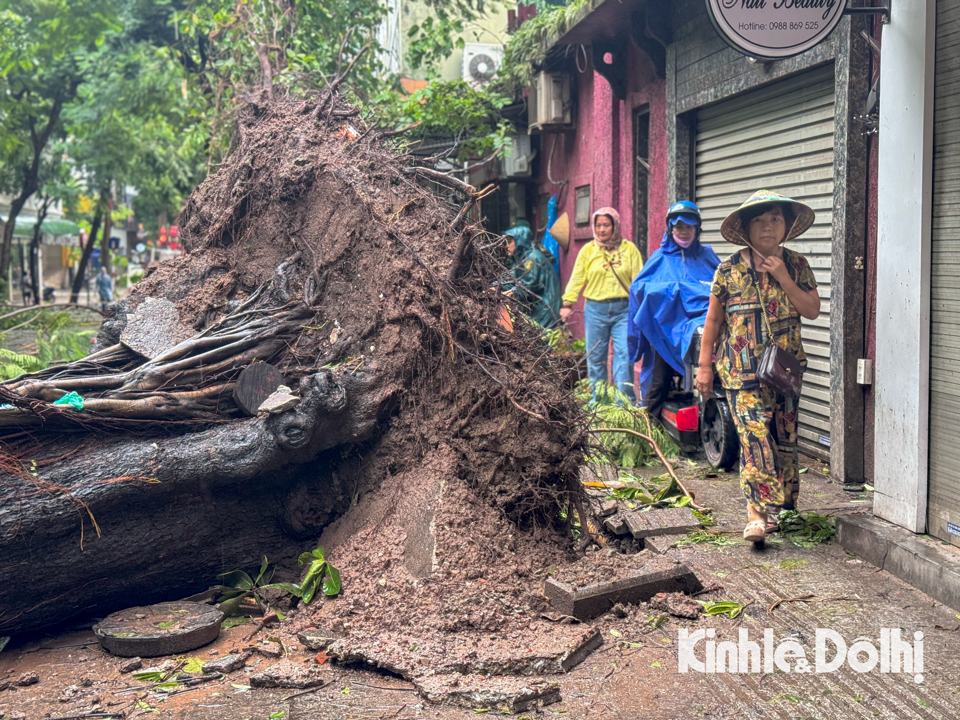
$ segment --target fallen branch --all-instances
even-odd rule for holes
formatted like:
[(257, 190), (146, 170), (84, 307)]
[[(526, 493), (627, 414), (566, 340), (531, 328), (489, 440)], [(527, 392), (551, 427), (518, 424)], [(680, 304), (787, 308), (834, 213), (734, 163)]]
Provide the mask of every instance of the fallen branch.
[(2, 321), (30, 311), (41, 310), (58, 307), (63, 308), (68, 308), (85, 309), (103, 316), (105, 314), (94, 307), (86, 306), (75, 303), (52, 303), (39, 306), (34, 305), (19, 309), (6, 314), (0, 315), (0, 321)]
[(631, 429), (619, 428), (602, 427), (588, 430), (593, 433), (616, 432), (634, 435), (648, 442), (653, 448), (667, 470), (671, 477), (684, 494), (691, 499), (690, 507), (696, 509), (701, 512), (712, 512), (713, 509), (698, 505), (695, 501), (693, 496), (680, 480), (676, 472), (663, 453), (654, 439), (650, 436)]
[(318, 686), (304, 690), (298, 692), (283, 698), (282, 701), (286, 702), (294, 698), (313, 693), (322, 689), (328, 686), (334, 682), (334, 680), (330, 680), (330, 681)]
[(838, 596), (819, 598), (812, 594), (805, 595), (791, 598), (780, 598), (767, 607), (768, 612), (772, 612), (783, 603), (802, 602), (808, 603), (826, 601), (847, 601), (858, 600), (858, 598), (853, 598), (845, 596)]

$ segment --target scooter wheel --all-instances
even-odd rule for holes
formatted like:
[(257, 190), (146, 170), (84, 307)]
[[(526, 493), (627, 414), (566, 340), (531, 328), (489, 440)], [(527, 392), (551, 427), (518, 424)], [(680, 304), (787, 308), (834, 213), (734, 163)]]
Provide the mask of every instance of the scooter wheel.
[(700, 430), (701, 439), (706, 457), (708, 462), (713, 468), (724, 471), (728, 471), (732, 469), (739, 459), (739, 439), (737, 435), (736, 428), (728, 402), (722, 398), (711, 398), (705, 402), (701, 409)]

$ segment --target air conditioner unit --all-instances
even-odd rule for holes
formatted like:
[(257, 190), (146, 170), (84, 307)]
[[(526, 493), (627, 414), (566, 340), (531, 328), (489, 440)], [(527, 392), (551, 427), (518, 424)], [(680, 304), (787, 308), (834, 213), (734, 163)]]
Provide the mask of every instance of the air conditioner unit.
[(566, 74), (542, 72), (536, 76), (534, 84), (529, 88), (529, 130), (530, 134), (546, 129), (568, 129), (574, 127), (572, 108), (570, 76)]
[(482, 85), (488, 83), (495, 75), (501, 65), (503, 53), (503, 46), (497, 44), (465, 43), (463, 53), (462, 76), (464, 81), (474, 85)]
[(532, 162), (536, 152), (531, 150), (531, 138), (527, 135), (510, 135), (509, 153), (501, 157), (500, 166), (500, 176), (505, 178), (512, 177), (530, 177), (532, 173)]

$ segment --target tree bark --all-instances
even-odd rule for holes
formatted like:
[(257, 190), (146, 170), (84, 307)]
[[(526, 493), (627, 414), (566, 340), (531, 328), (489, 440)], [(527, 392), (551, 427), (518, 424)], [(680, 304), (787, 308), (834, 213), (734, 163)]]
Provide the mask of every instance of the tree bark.
[(101, 263), (106, 269), (108, 274), (112, 275), (112, 268), (110, 244), (112, 229), (112, 214), (113, 204), (111, 195), (107, 195), (104, 199), (106, 207), (103, 225), (103, 231), (101, 235)]
[(41, 202), (30, 246), (29, 273), (33, 287), (33, 305), (41, 305), (43, 296), (43, 283), (42, 270), (40, 266), (40, 247), (42, 240), (42, 224), (46, 217), (52, 199), (45, 195)]
[(102, 203), (98, 203), (98, 207), (91, 225), (91, 230), (86, 243), (83, 248), (81, 257), (78, 263), (70, 297), (70, 303), (74, 304), (78, 302), (79, 295), (82, 289), (87, 269), (93, 248), (95, 247), (97, 237), (103, 218), (103, 207)]
[(12, 241), (17, 217), (30, 197), (39, 189), (39, 178), (42, 158), (45, 149), (59, 120), (64, 105), (64, 96), (69, 97), (75, 95), (80, 81), (76, 80), (65, 90), (64, 95), (58, 95), (51, 106), (47, 120), (42, 130), (38, 133), (34, 118), (29, 119), (29, 129), (33, 151), (33, 155), (30, 165), (22, 168), (23, 178), (20, 192), (12, 202), (8, 220), (5, 226), (0, 251), (0, 285), (5, 287), (8, 279), (11, 260)]
[(374, 372), (337, 379), (327, 370), (300, 380), (301, 405), (281, 414), (236, 421), (185, 436), (120, 437), (71, 454), (67, 443), (45, 451), (54, 461), (37, 457), (37, 475), (0, 473), (0, 578), (31, 578), (25, 583), (0, 582), (0, 634), (25, 633), (133, 605), (187, 596), (216, 583), (218, 573), (258, 565), (262, 555), (294, 566), (297, 554), (310, 546), (322, 529), (348, 508), (355, 490), (357, 456), (346, 451), (371, 439), (391, 404), (395, 389)]

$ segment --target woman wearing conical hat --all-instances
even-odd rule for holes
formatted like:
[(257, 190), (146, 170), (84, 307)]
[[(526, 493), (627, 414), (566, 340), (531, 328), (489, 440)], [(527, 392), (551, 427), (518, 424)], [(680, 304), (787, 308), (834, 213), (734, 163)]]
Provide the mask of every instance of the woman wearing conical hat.
[(748, 519), (743, 538), (761, 543), (780, 511), (795, 509), (799, 488), (797, 445), (797, 395), (786, 395), (761, 383), (757, 376), (759, 363), (771, 340), (797, 358), (802, 369), (807, 366), (801, 339), (801, 318), (816, 319), (821, 311), (816, 281), (807, 259), (783, 244), (801, 235), (814, 223), (815, 213), (809, 206), (773, 192), (759, 190), (723, 221), (721, 228), (723, 238), (743, 248), (717, 266), (702, 341), (696, 387), (703, 396), (713, 388), (714, 361), (735, 421), (741, 445), (740, 460), (741, 487), (748, 502)]

